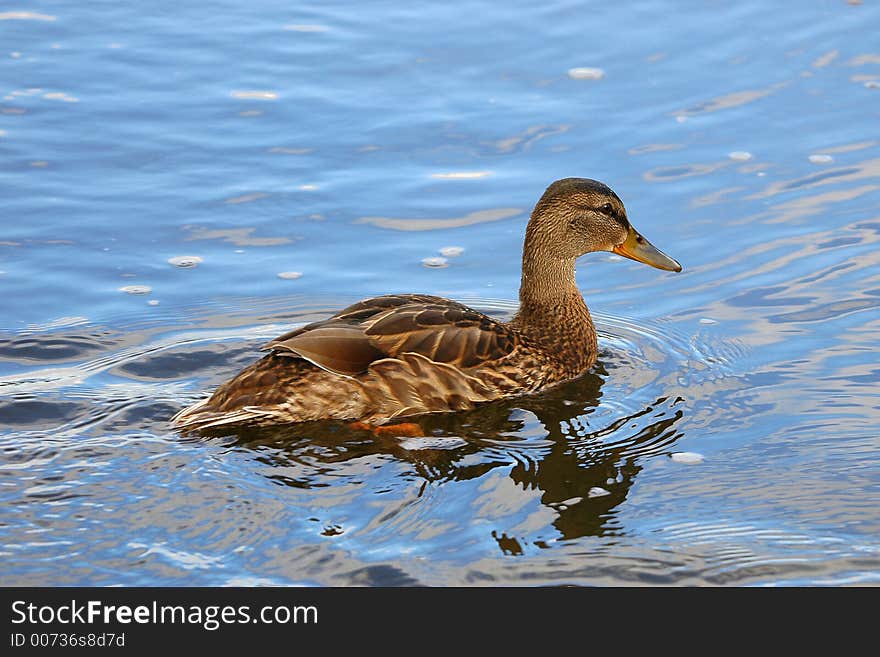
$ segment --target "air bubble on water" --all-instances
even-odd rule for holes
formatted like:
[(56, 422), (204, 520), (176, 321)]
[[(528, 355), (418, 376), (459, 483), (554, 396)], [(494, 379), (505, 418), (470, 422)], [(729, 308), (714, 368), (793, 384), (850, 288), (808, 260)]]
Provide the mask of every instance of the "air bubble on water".
[(78, 98), (66, 93), (62, 92), (50, 92), (43, 94), (43, 98), (50, 100), (58, 100), (72, 103), (79, 102)]
[(818, 164), (825, 164), (833, 162), (833, 157), (827, 154), (823, 154), (814, 154), (810, 155), (808, 159), (811, 163)]
[(670, 458), (675, 462), (689, 465), (698, 464), (704, 461), (704, 455), (694, 452), (677, 452), (670, 454)]
[(733, 151), (728, 154), (729, 158), (736, 161), (747, 161), (753, 158), (752, 154), (746, 151)]
[(443, 268), (448, 266), (448, 262), (447, 258), (438, 256), (434, 256), (432, 257), (427, 257), (422, 259), (422, 263), (425, 267), (432, 268)]
[(432, 173), (431, 177), (435, 179), (450, 180), (465, 180), (485, 178), (491, 175), (492, 171), (457, 171), (453, 172), (446, 172)]
[(588, 492), (587, 496), (590, 498), (600, 497), (610, 495), (609, 491), (603, 488), (599, 487), (591, 487)]
[(709, 318), (704, 318), (706, 317), (698, 319), (700, 324), (709, 325), (718, 324), (717, 320), (716, 320)]
[(316, 24), (290, 24), (283, 27), (284, 31), (291, 31), (307, 33), (319, 33), (329, 31), (329, 27), (324, 25)]
[(467, 445), (467, 441), (459, 437), (449, 436), (450, 437), (437, 436), (432, 437), (414, 437), (405, 439), (400, 444), (401, 448), (411, 451), (415, 450), (432, 449), (437, 449), (444, 450), (455, 449)]
[(144, 285), (131, 285), (129, 286), (124, 286), (117, 289), (120, 291), (128, 294), (137, 295), (141, 295), (148, 294), (152, 291), (151, 287)]
[(616, 483), (616, 479), (612, 477), (610, 477), (606, 479), (606, 485), (613, 485)]
[(584, 80), (599, 80), (605, 77), (605, 73), (603, 69), (595, 67), (578, 67), (576, 68), (572, 68), (568, 70), (568, 76), (573, 79)]
[(199, 256), (187, 255), (177, 256), (168, 259), (168, 263), (180, 268), (192, 268), (203, 262), (203, 258)]
[(865, 88), (874, 89), (880, 89), (880, 81), (874, 80), (869, 80), (871, 81), (866, 81), (864, 84)]
[(147, 304), (151, 306), (157, 306), (159, 305), (159, 301), (155, 299), (152, 299), (148, 301)]
[(297, 271), (284, 271), (286, 272), (281, 272), (277, 274), (278, 278), (286, 280), (293, 280), (298, 279), (302, 277), (302, 273)]
[(276, 100), (280, 97), (277, 92), (265, 90), (236, 90), (231, 92), (231, 96), (238, 99), (259, 100)]
[(464, 248), (459, 246), (447, 246), (440, 249), (439, 252), (442, 256), (449, 257), (455, 257), (459, 256), (464, 252)]

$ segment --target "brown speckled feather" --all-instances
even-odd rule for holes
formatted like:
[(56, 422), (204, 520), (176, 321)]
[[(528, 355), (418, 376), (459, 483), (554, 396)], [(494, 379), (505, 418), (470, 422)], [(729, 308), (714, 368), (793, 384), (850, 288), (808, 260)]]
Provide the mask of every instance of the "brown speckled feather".
[(510, 354), (519, 342), (518, 336), (510, 327), (487, 316), (459, 304), (446, 304), (434, 302), (429, 304), (415, 304), (402, 306), (374, 316), (365, 325), (365, 334), (384, 352), (390, 356), (406, 353), (417, 353), (437, 362), (450, 364), (465, 369), (501, 359)]

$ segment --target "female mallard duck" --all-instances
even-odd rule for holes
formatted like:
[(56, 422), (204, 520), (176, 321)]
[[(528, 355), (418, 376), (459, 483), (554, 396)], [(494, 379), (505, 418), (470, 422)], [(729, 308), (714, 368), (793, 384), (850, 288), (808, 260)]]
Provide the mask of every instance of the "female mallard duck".
[(457, 302), (429, 295), (389, 295), (361, 301), (324, 320), (293, 330), (262, 347), (270, 353), (218, 388), (212, 396), (179, 412), (171, 421), (181, 430), (199, 430), (234, 425), (262, 425), (330, 419), (358, 420), (376, 426), (404, 416), (469, 409), (478, 403), (534, 391), (582, 375), (595, 363), (598, 342), (593, 323), (575, 280), (575, 260), (592, 251), (610, 251), (664, 270), (681, 271), (681, 265), (654, 247), (629, 224), (622, 201), (607, 185), (591, 179), (567, 178), (551, 183), (533, 210), (524, 241), (519, 311), (509, 323), (498, 321)]

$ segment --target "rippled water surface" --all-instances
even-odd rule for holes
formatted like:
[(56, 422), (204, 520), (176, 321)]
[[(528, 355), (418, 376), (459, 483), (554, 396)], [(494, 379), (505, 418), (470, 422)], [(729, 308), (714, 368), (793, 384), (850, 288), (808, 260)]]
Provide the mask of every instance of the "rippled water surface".
[[(34, 0), (0, 12), (0, 195), (0, 583), (33, 585), (420, 584), (860, 584), (880, 582), (880, 248), (880, 11), (876, 4), (826, 0), (782, 11), (764, 2), (455, 2), (446, 4), (233, 2), (158, 4)], [(516, 308), (522, 233), (531, 207), (550, 181), (567, 175), (602, 178), (624, 199), (634, 226), (685, 266), (683, 274), (664, 273), (605, 253), (582, 258), (577, 279), (599, 327), (600, 359), (592, 374), (544, 394), (423, 420), (424, 438), (376, 437), (338, 425), (310, 425), (208, 438), (182, 437), (169, 430), (167, 418), (258, 357), (257, 346), (293, 326), (325, 317), (359, 298), (392, 292), (422, 292), (453, 297), (506, 319)]]

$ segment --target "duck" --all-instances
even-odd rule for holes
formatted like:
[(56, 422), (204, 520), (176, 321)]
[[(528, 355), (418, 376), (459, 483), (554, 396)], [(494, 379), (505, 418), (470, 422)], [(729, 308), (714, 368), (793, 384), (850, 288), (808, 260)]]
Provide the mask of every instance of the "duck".
[(576, 261), (587, 253), (607, 251), (667, 271), (680, 272), (683, 266), (651, 244), (630, 224), (623, 202), (607, 184), (589, 178), (564, 178), (549, 185), (534, 207), (525, 230), (518, 310), (509, 322), (499, 320), (451, 299), (425, 294), (391, 294), (362, 300), (326, 319), (293, 329), (261, 347), (268, 353), (219, 386), (210, 396), (176, 413), (170, 423), (184, 433), (241, 427), (258, 427), (328, 420), (346, 421), (356, 428), (414, 425), (401, 420), (425, 414), (464, 411), (495, 400), (533, 393), (581, 377), (592, 369), (598, 352), (596, 328), (575, 279)]

